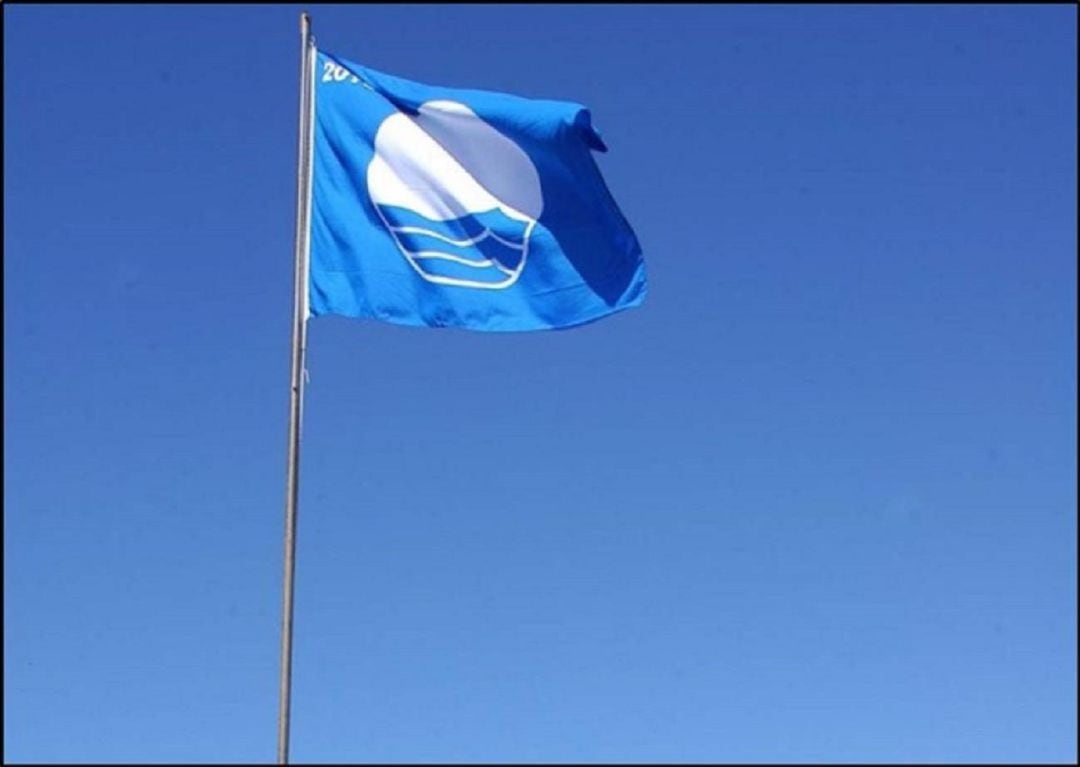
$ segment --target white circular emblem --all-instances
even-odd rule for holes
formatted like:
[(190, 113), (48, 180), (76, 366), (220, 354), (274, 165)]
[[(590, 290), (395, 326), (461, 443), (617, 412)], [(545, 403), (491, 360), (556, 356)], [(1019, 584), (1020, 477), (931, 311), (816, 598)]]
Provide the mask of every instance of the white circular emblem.
[(487, 289), (507, 288), (518, 279), (527, 262), (530, 237), (544, 206), (538, 171), (521, 147), (478, 117), (467, 105), (452, 101), (428, 101), (421, 106), (416, 117), (397, 112), (382, 122), (375, 136), (375, 153), (367, 171), (367, 186), (371, 200), (400, 252), (423, 279), (438, 284)]

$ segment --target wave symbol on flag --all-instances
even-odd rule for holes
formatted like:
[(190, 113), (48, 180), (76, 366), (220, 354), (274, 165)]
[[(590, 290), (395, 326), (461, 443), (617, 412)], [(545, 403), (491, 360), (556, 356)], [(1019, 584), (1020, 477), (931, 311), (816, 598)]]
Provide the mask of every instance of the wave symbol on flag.
[(530, 238), (544, 206), (538, 172), (525, 151), (458, 101), (428, 101), (421, 106), (416, 117), (397, 112), (382, 122), (375, 136), (375, 153), (367, 171), (367, 186), (373, 205), (400, 252), (423, 279), (437, 284), (486, 289), (502, 289), (514, 284), (527, 264)]

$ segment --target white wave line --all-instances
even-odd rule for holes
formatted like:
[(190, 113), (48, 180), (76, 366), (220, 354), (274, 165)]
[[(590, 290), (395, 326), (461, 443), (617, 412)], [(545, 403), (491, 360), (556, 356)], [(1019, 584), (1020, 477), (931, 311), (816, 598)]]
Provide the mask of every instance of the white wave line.
[(501, 237), (493, 231), (486, 228), (486, 232), (495, 240), (510, 248), (523, 251), (525, 247), (524, 243), (518, 244), (507, 240)]
[(487, 259), (477, 260), (467, 259), (462, 257), (439, 251), (411, 251), (410, 249), (409, 254), (418, 259), (438, 259), (451, 261), (472, 267), (481, 268), (489, 267), (496, 264), (491, 260)]
[(420, 227), (410, 226), (399, 226), (397, 227), (390, 227), (393, 232), (398, 232), (410, 234), (418, 234), (432, 237), (459, 247), (465, 247), (481, 241), (485, 239), (490, 235), (490, 231), (486, 229), (480, 234), (475, 237), (463, 240), (456, 240), (437, 232)]
[(438, 232), (415, 226), (392, 226), (390, 231), (411, 234), (418, 234), (431, 237), (459, 247), (466, 247), (482, 241), (490, 237), (508, 247), (518, 250), (524, 250), (525, 245), (506, 240), (486, 227), (480, 235), (464, 240), (456, 240)]

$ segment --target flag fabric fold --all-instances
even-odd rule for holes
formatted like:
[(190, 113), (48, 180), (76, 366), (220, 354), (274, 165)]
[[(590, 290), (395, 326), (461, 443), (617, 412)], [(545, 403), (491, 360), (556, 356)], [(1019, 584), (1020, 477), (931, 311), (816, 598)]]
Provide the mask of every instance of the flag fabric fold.
[(335, 314), (419, 326), (449, 326), (488, 331), (521, 331), (573, 327), (640, 304), (646, 295), (646, 275), (639, 242), (609, 192), (591, 153), (607, 149), (585, 106), (567, 102), (531, 99), (501, 93), (431, 86), (388, 75), (319, 50), (316, 60), (309, 280), (309, 315)]

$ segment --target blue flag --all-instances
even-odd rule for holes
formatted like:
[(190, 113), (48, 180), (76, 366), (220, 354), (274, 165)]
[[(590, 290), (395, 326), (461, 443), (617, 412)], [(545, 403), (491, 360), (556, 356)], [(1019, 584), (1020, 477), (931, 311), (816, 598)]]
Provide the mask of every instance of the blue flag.
[(320, 51), (316, 60), (309, 298), (310, 316), (334, 314), (422, 326), (452, 326), (489, 331), (519, 331), (571, 327), (641, 303), (646, 293), (645, 267), (637, 239), (609, 193), (590, 152), (607, 150), (583, 106), (566, 102), (528, 99), (507, 94), (430, 86), (387, 75)]

